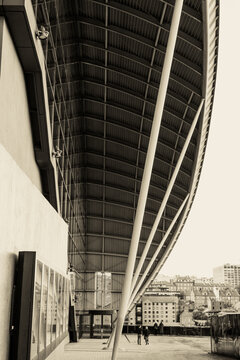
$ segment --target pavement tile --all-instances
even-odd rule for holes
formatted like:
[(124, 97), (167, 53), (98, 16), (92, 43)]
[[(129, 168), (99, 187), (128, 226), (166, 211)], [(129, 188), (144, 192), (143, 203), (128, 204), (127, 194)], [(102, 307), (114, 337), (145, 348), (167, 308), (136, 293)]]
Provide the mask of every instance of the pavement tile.
[[(144, 359), (149, 360), (224, 360), (229, 358), (222, 356), (210, 354), (210, 337), (200, 337), (154, 336), (150, 336), (150, 345), (144, 345), (144, 339), (142, 339), (142, 345), (137, 345), (137, 336), (134, 334), (127, 334), (128, 341), (125, 336), (121, 337), (118, 355), (118, 360), (140, 360)], [(78, 343), (70, 343), (66, 345), (64, 353), (60, 360), (111, 360), (112, 350), (110, 349), (104, 350), (106, 347), (106, 339), (80, 339)]]

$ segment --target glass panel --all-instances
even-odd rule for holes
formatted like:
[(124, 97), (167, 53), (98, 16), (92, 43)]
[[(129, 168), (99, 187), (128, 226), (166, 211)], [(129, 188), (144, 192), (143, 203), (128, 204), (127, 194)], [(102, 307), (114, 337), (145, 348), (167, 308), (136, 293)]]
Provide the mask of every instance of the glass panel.
[(111, 273), (109, 272), (105, 272), (103, 273), (104, 277), (104, 287), (103, 291), (104, 303), (103, 305), (104, 309), (111, 306), (112, 300), (112, 280)]
[[(85, 337), (90, 337), (90, 315), (80, 315), (80, 321), (81, 333), (82, 337), (87, 338)], [(94, 332), (94, 328), (93, 326), (93, 330)]]
[(93, 318), (93, 336), (96, 337), (101, 337), (102, 331), (101, 332), (102, 328), (102, 316), (100, 315), (94, 315)]
[(66, 291), (67, 283), (66, 278), (63, 278), (63, 332), (67, 331), (66, 330)]
[(65, 325), (66, 331), (68, 330), (68, 326), (69, 310), (69, 282), (66, 278), (66, 284), (65, 301)]
[(103, 315), (103, 335), (105, 336), (109, 336), (111, 333), (111, 322), (112, 318), (111, 315)]
[(34, 296), (33, 315), (32, 324), (31, 345), (31, 359), (32, 359), (37, 355), (38, 351), (38, 346), (39, 330), (40, 310), (41, 293), (42, 275), (42, 265), (38, 260), (37, 263), (35, 278)]
[(64, 277), (62, 277), (62, 281), (61, 296), (61, 311), (60, 326), (60, 334), (63, 334), (63, 330), (64, 318)]
[(54, 284), (54, 272), (51, 268), (50, 272), (50, 276), (48, 294), (48, 298), (47, 317), (47, 327), (46, 342), (47, 347), (50, 344), (51, 340), (51, 334), (52, 320), (51, 322), (54, 312), (54, 294), (53, 290)]
[(54, 291), (54, 301), (52, 322), (52, 341), (56, 339), (57, 329), (57, 298), (58, 280), (58, 274), (55, 273)]
[(40, 322), (39, 351), (40, 353), (46, 346), (46, 338), (47, 310), (48, 287), (48, 278), (49, 270), (47, 266), (44, 266), (43, 280), (42, 289), (41, 308), (41, 317)]
[(57, 332), (57, 336), (61, 335), (63, 331), (63, 317), (62, 300), (62, 277), (63, 276), (59, 275), (59, 279), (58, 296), (58, 316), (59, 332)]

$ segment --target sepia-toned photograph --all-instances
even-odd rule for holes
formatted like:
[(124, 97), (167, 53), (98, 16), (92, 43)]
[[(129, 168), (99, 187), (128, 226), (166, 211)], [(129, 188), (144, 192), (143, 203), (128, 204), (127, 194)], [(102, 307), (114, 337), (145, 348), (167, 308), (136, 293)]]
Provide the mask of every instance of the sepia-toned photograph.
[(0, 360), (209, 360), (240, 359), (240, 247), (239, 243), (240, 165), (240, 120), (239, 115), (240, 53), (240, 0), (0, 0), (0, 320)]

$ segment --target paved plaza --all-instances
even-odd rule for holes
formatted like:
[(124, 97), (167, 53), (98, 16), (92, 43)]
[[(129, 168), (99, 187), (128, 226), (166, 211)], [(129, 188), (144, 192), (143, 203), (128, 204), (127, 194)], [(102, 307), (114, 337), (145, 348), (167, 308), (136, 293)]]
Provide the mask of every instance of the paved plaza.
[[(122, 335), (118, 355), (118, 360), (138, 360), (142, 359), (151, 360), (217, 360), (230, 359), (228, 357), (215, 355), (210, 353), (210, 337), (196, 337), (164, 336), (150, 336), (150, 344), (145, 346), (143, 338), (141, 346), (137, 345), (137, 336), (133, 334), (130, 334), (126, 337)], [(80, 339), (78, 343), (71, 343), (66, 345), (63, 357), (61, 360), (111, 360), (111, 349), (104, 350), (106, 341), (99, 339)]]

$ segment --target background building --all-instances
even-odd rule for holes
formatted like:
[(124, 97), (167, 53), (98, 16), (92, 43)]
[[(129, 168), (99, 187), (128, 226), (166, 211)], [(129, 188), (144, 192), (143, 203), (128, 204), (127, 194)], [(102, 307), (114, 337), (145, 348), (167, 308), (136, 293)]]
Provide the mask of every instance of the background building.
[(142, 320), (143, 320), (142, 324), (147, 326), (153, 326), (155, 322), (159, 324), (161, 319), (165, 325), (172, 325), (176, 324), (179, 310), (179, 296), (152, 296), (148, 295), (142, 297)]
[(177, 276), (173, 283), (176, 287), (176, 290), (179, 291), (185, 292), (187, 291), (191, 291), (193, 288), (195, 281), (188, 276), (184, 277)]
[(237, 265), (225, 264), (223, 265), (222, 265), (213, 269), (213, 276), (214, 282), (224, 283), (232, 285), (234, 287), (240, 286), (240, 265)]
[[(236, 289), (229, 285), (216, 283), (209, 281), (200, 282), (196, 277), (194, 281), (190, 277), (186, 276), (179, 280), (179, 277), (177, 283), (180, 283), (180, 290), (176, 290), (178, 286), (175, 284), (175, 280), (171, 280), (170, 282), (164, 281), (163, 282), (156, 280), (149, 286), (144, 295), (141, 302), (138, 306), (142, 305), (142, 324), (147, 324), (151, 326), (156, 322), (163, 320), (166, 325), (172, 326), (176, 325), (191, 326), (198, 324), (203, 325), (207, 322), (209, 314), (220, 312), (239, 311), (239, 306), (240, 296)], [(134, 317), (133, 315), (131, 324), (134, 325), (133, 321)], [(139, 307), (139, 313), (141, 310)], [(195, 317), (198, 321), (197, 323)], [(130, 324), (130, 319), (128, 323)]]

